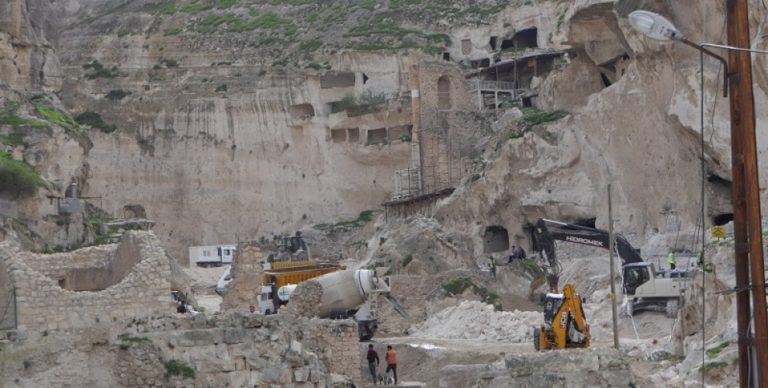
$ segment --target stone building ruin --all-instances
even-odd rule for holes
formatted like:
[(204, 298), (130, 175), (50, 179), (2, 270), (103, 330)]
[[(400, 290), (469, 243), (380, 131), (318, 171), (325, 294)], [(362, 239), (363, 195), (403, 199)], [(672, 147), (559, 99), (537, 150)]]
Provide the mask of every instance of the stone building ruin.
[(89, 247), (65, 253), (43, 254), (22, 251), (16, 246), (8, 242), (0, 243), (0, 313), (7, 312), (0, 320), (7, 327), (12, 323), (5, 320), (6, 316), (18, 329), (31, 331), (58, 330), (65, 331), (82, 330), (104, 321), (116, 321), (172, 312), (171, 295), (171, 264), (158, 239), (151, 232), (130, 231), (125, 233), (120, 243)]

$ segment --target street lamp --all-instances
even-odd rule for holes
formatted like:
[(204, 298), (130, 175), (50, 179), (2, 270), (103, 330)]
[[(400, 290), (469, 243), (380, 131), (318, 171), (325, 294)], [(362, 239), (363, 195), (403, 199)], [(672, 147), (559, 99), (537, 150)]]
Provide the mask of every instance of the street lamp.
[[(754, 103), (750, 52), (767, 52), (750, 49), (749, 36), (748, 9), (747, 0), (729, 0), (726, 8), (729, 45), (696, 44), (685, 39), (677, 28), (664, 17), (648, 11), (634, 11), (629, 16), (629, 22), (635, 30), (653, 39), (679, 41), (721, 61), (725, 68), (724, 95), (728, 94), (729, 80), (734, 82), (730, 95), (731, 144), (732, 154), (732, 196), (734, 211), (735, 262), (740, 386), (746, 388), (750, 382), (754, 386), (768, 386), (768, 315), (766, 311), (765, 282), (758, 169), (756, 145)], [(708, 50), (702, 46), (729, 49), (729, 62)], [(755, 358), (750, 368), (748, 346), (753, 346)], [(749, 335), (750, 320), (754, 320), (755, 337)], [(752, 307), (750, 301), (748, 289), (752, 291)], [(751, 378), (750, 369), (756, 380)]]
[(655, 40), (664, 41), (669, 41), (671, 40), (678, 41), (704, 53), (720, 61), (724, 67), (724, 97), (728, 96), (728, 63), (724, 58), (705, 48), (685, 38), (681, 32), (668, 20), (662, 16), (648, 11), (639, 10), (629, 14), (628, 19), (631, 27), (645, 36)]

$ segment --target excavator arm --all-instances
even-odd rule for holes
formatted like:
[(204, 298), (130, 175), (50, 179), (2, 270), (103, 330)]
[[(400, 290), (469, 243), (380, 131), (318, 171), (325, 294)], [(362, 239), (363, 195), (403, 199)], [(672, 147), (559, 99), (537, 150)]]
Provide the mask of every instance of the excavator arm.
[[(541, 254), (548, 261), (547, 278), (552, 292), (556, 292), (562, 267), (556, 256), (555, 241), (564, 241), (606, 249), (609, 249), (609, 233), (604, 230), (546, 219), (538, 219), (532, 230), (533, 249)], [(644, 262), (637, 250), (620, 234), (615, 234), (615, 247), (623, 264)]]

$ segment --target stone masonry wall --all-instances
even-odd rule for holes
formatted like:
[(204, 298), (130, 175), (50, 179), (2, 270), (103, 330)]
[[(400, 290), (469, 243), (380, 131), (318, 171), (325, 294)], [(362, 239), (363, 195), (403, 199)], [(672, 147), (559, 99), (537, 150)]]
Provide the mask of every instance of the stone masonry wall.
[(261, 291), (261, 286), (263, 275), (263, 268), (261, 263), (264, 258), (259, 245), (255, 242), (239, 243), (233, 262), (231, 271), (232, 279), (229, 292), (224, 297), (222, 305), (222, 309), (239, 309), (242, 311), (248, 311), (248, 306), (253, 305), (258, 308), (258, 302)]
[(0, 244), (0, 260), (5, 262), (10, 275), (11, 282), (16, 289), (19, 328), (33, 331), (70, 330), (83, 329), (103, 321), (114, 321), (168, 312), (172, 310), (170, 291), (170, 266), (166, 255), (157, 238), (151, 232), (133, 231), (126, 233), (121, 244), (136, 244), (140, 259), (130, 272), (118, 283), (102, 291), (92, 292), (78, 292), (62, 289), (57, 280), (34, 269), (28, 263), (50, 263), (52, 267), (62, 271), (66, 270), (65, 262), (91, 261), (101, 249), (117, 249), (116, 245), (85, 249), (85, 259), (78, 259), (80, 250), (58, 255), (37, 255), (39, 260), (29, 254), (20, 253), (18, 248), (8, 243)]
[[(210, 315), (191, 314), (138, 318), (127, 322), (95, 325), (91, 330), (70, 333), (60, 332), (44, 336), (19, 336), (14, 342), (5, 344), (0, 353), (0, 386), (56, 387), (83, 386), (97, 388), (142, 387), (192, 387), (196, 388), (229, 387), (267, 388), (272, 387), (295, 387), (330, 388), (360, 383), (360, 354), (356, 337), (356, 324), (352, 321), (343, 321), (295, 319), (287, 314), (266, 316), (236, 313)], [(32, 343), (38, 344), (30, 351)]]
[(321, 339), (329, 344), (326, 353), (330, 362), (329, 361), (331, 373), (347, 376), (355, 382), (360, 382), (362, 377), (360, 366), (360, 360), (364, 355), (360, 349), (357, 323), (351, 320), (341, 321), (333, 321), (321, 320), (318, 329), (319, 335)]

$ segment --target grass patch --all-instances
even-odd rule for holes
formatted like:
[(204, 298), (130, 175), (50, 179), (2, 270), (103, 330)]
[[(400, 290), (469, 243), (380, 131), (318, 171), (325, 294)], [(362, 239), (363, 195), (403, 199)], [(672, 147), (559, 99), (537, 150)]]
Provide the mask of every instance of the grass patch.
[(375, 9), (377, 5), (377, 1), (373, 0), (364, 0), (359, 3), (361, 8), (371, 11)]
[(15, 112), (15, 107), (11, 107), (0, 111), (0, 125), (9, 125), (15, 128), (20, 127), (26, 126), (36, 128), (45, 128), (51, 125), (47, 122), (33, 118), (27, 118), (19, 117)]
[(458, 295), (462, 294), (465, 290), (474, 285), (470, 279), (466, 277), (457, 277), (449, 280), (441, 286), (442, 288), (452, 295)]
[(318, 38), (314, 38), (314, 39), (300, 43), (299, 50), (303, 52), (313, 52), (315, 51), (323, 45), (323, 42)]
[(34, 195), (39, 187), (47, 184), (33, 169), (30, 165), (23, 161), (13, 160), (11, 156), (7, 153), (0, 151), (0, 191), (9, 193), (16, 197)]
[(155, 14), (166, 15), (170, 15), (174, 14), (177, 10), (176, 9), (175, 0), (166, 0), (154, 6), (153, 10)]
[(177, 35), (183, 30), (180, 28), (167, 28), (165, 29), (164, 30), (164, 36), (168, 36)]
[(523, 115), (522, 119), (526, 124), (531, 125), (536, 125), (559, 120), (560, 119), (567, 116), (567, 112), (561, 111), (557, 111), (549, 112), (541, 111), (535, 108), (522, 108)]
[(182, 376), (183, 378), (194, 379), (196, 378), (196, 371), (190, 366), (185, 363), (175, 360), (171, 360), (163, 363), (166, 371), (165, 377), (168, 378), (172, 376)]
[(221, 9), (225, 9), (230, 8), (238, 3), (238, 0), (220, 0), (217, 8)]
[(98, 78), (114, 78), (119, 75), (118, 68), (114, 66), (108, 69), (101, 63), (95, 59), (89, 63), (82, 65), (82, 68), (87, 71), (85, 75), (86, 79), (92, 80)]
[(109, 133), (113, 132), (118, 128), (114, 125), (110, 125), (103, 121), (102, 117), (96, 112), (86, 111), (76, 116), (75, 119), (80, 124), (89, 126), (100, 130), (105, 133)]
[(35, 106), (37, 113), (48, 122), (58, 125), (68, 130), (75, 130), (79, 129), (79, 124), (68, 114), (51, 107), (44, 105), (40, 103), (36, 103)]
[(718, 361), (717, 362), (713, 362), (705, 363), (702, 369), (705, 372), (712, 370), (717, 369), (723, 368), (727, 366), (727, 362)]
[(360, 213), (357, 219), (346, 221), (342, 221), (335, 224), (334, 227), (361, 227), (363, 226), (372, 220), (372, 216), (374, 212), (373, 210), (365, 210)]
[(222, 84), (218, 86), (217, 86), (215, 90), (215, 92), (226, 92), (227, 90), (227, 84)]
[(14, 146), (23, 145), (23, 136), (19, 134), (13, 133), (14, 134), (4, 135), (0, 134), (0, 143), (11, 146)]
[(544, 272), (540, 266), (532, 259), (528, 258), (525, 258), (517, 260), (527, 272), (534, 276), (542, 274)]
[(179, 11), (187, 13), (193, 13), (193, 14), (209, 10), (215, 6), (213, 4), (202, 2), (204, 3), (195, 3), (184, 5), (179, 8)]
[(714, 358), (723, 350), (729, 345), (729, 341), (726, 341), (722, 342), (716, 346), (706, 350), (706, 353), (709, 358)]
[(402, 267), (406, 267), (411, 261), (412, 263), (413, 257), (413, 256), (409, 254), (402, 260), (401, 265)]

